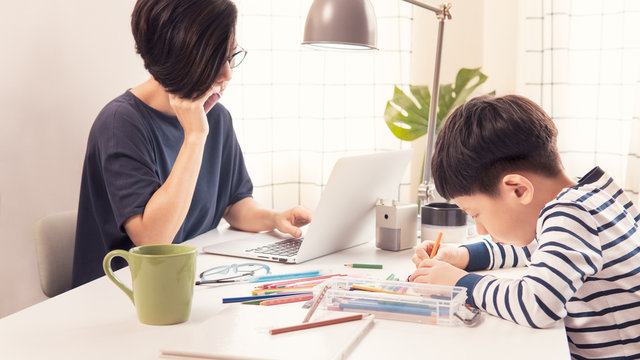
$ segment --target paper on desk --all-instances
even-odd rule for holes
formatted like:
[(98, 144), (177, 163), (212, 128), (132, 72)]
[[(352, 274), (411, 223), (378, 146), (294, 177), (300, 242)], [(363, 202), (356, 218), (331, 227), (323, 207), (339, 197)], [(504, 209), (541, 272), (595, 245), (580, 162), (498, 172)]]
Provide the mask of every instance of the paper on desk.
[[(162, 349), (165, 353), (198, 355), (202, 358), (217, 356), (221, 358), (236, 359), (248, 358), (275, 359), (330, 359), (345, 348), (345, 344), (362, 325), (360, 321), (351, 322), (274, 335), (268, 333), (268, 329), (300, 324), (305, 315), (306, 311), (297, 304), (291, 304), (267, 307), (237, 304), (230, 304), (229, 306), (195, 328), (191, 337), (179, 339)], [(339, 312), (328, 312), (319, 316), (314, 316), (313, 321), (345, 316)]]

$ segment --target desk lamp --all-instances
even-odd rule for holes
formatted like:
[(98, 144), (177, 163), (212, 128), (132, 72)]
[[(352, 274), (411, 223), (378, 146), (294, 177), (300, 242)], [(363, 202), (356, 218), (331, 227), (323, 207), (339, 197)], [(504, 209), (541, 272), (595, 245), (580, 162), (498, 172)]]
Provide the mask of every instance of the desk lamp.
[[(307, 16), (302, 44), (327, 48), (349, 50), (377, 50), (377, 30), (376, 19), (373, 7), (369, 0), (314, 0)], [(417, 0), (401, 0), (434, 12), (439, 22), (438, 31), (434, 74), (427, 133), (427, 143), (423, 177), (418, 189), (418, 195), (422, 205), (433, 201), (435, 197), (435, 187), (431, 177), (431, 161), (434, 143), (438, 98), (444, 23), (445, 19), (451, 19), (450, 4), (443, 4), (437, 7), (429, 5)]]

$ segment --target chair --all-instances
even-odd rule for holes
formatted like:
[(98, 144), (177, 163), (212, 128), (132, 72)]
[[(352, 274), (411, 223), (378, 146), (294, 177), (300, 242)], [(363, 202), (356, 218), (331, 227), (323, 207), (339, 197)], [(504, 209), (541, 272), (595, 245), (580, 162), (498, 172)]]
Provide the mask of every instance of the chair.
[(36, 244), (37, 260), (39, 272), (41, 289), (46, 296), (53, 297), (66, 291), (71, 289), (73, 257), (74, 253), (76, 224), (77, 220), (77, 210), (51, 214), (39, 220), (36, 224)]

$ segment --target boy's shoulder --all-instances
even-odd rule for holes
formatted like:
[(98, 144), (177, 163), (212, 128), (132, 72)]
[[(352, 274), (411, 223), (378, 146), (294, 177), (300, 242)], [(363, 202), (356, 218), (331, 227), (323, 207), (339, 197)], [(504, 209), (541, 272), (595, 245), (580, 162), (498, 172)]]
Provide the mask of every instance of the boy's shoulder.
[(579, 178), (577, 184), (572, 187), (563, 189), (551, 203), (571, 203), (578, 204), (587, 209), (591, 208), (597, 204), (603, 199), (611, 199), (621, 188), (614, 183), (614, 180), (599, 167), (595, 167), (585, 175)]
[(561, 211), (568, 212), (582, 217), (580, 214), (593, 218), (598, 225), (617, 217), (622, 213), (629, 214), (636, 217), (637, 210), (634, 204), (619, 185), (617, 185), (613, 178), (599, 167), (595, 167), (585, 175), (579, 179), (577, 184), (572, 187), (563, 189), (554, 200), (546, 204), (540, 214), (539, 219), (543, 221), (554, 213)]

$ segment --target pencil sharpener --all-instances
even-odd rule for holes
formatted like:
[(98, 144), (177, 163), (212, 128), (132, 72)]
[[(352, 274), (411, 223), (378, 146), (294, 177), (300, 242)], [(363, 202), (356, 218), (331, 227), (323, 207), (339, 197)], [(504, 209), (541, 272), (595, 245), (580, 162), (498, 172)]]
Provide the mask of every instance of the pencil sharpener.
[(386, 250), (398, 251), (414, 247), (417, 244), (418, 208), (417, 204), (405, 203), (400, 203), (393, 200), (388, 202), (380, 198), (376, 205), (376, 246), (381, 249)]

